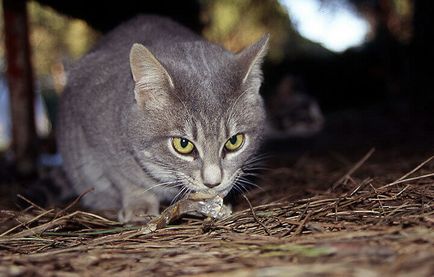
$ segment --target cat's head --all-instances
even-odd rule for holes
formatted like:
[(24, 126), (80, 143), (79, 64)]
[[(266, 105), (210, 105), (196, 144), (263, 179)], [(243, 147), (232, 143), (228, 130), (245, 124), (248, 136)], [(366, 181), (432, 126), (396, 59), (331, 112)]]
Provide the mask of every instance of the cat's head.
[(158, 53), (158, 48), (153, 51), (140, 44), (133, 44), (130, 54), (130, 65), (135, 86), (134, 93), (135, 100), (130, 118), (128, 136), (132, 146), (135, 158), (147, 172), (161, 185), (154, 188), (154, 192), (170, 191), (184, 193), (192, 191), (207, 191), (224, 196), (230, 191), (260, 145), (265, 117), (263, 102), (259, 90), (262, 80), (261, 64), (266, 53), (269, 38), (268, 34), (254, 44), (236, 54), (231, 53), (218, 46), (205, 42), (196, 42), (175, 46), (170, 54)]

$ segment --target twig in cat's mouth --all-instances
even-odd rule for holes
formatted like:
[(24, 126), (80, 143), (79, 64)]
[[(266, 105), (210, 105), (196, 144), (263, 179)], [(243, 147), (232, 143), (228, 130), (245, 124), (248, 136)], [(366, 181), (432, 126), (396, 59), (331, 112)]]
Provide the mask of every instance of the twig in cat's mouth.
[(147, 231), (150, 230), (160, 229), (165, 227), (172, 222), (179, 218), (183, 215), (188, 214), (197, 214), (202, 215), (208, 217), (219, 219), (230, 215), (230, 211), (227, 207), (223, 205), (223, 198), (217, 195), (213, 195), (204, 193), (190, 193), (187, 197), (182, 199), (171, 205), (162, 212), (161, 215), (152, 220), (147, 224), (148, 228), (146, 228)]

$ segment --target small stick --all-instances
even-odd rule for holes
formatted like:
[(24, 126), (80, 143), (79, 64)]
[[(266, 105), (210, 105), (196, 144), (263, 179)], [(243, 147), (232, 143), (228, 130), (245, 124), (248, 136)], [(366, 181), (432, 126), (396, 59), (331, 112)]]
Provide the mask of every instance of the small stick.
[(368, 178), (364, 180), (360, 183), (360, 185), (355, 188), (350, 194), (349, 196), (351, 197), (363, 187), (373, 181), (372, 180), (371, 178), (370, 178)]
[(430, 177), (434, 177), (434, 173), (431, 173), (427, 174), (419, 176), (406, 179), (404, 179), (398, 180), (383, 186), (377, 189), (382, 189), (390, 187), (394, 185), (403, 183), (416, 180), (422, 179)]
[(54, 210), (52, 209), (50, 210), (48, 210), (42, 213), (30, 220), (26, 222), (21, 223), (10, 229), (1, 234), (0, 233), (0, 237), (2, 237), (10, 233), (18, 228), (22, 226), (24, 226), (31, 223), (48, 214), (52, 212)]
[(295, 227), (297, 225), (291, 225), (284, 233), (280, 235), (280, 238), (282, 238), (290, 234)]
[[(412, 170), (393, 182), (379, 188), (384, 188), (397, 184), (404, 182), (406, 180), (411, 181), (417, 179), (408, 178), (410, 179), (404, 179), (406, 178), (417, 171), (434, 158), (434, 156), (432, 156), (420, 164)], [(428, 174), (426, 175), (418, 176), (422, 178), (424, 178), (424, 176), (429, 177), (432, 175)], [(414, 178), (418, 178), (418, 177), (414, 177)]]
[(377, 191), (373, 185), (371, 183), (370, 185), (374, 192), (376, 196), (376, 200), (377, 199), (379, 204), (382, 211), (383, 216), (385, 212), (385, 211), (381, 201), (379, 198), (378, 192)]
[(267, 227), (259, 220), (255, 213), (250, 201), (248, 199), (243, 193), (242, 195), (246, 200), (249, 206), (253, 217), (258, 224), (262, 226), (262, 227), (268, 235), (271, 235), (271, 233)]
[(335, 202), (335, 220), (337, 223), (338, 219), (338, 215), (337, 217), (339, 202), (340, 202), (340, 198), (337, 198)]
[(408, 184), (407, 186), (394, 196), (396, 198), (400, 195), (407, 189), (411, 186)]
[(311, 213), (307, 213), (305, 217), (301, 223), (297, 228), (294, 233), (294, 236), (300, 235), (301, 234), (303, 229), (305, 225), (309, 219), (311, 215)]
[(311, 204), (311, 202), (308, 202), (305, 208), (301, 214), (300, 213), (299, 220), (301, 220), (306, 213)]
[[(20, 232), (12, 235), (12, 237), (19, 238), (42, 233), (46, 230), (53, 227), (54, 226), (62, 224), (67, 221), (67, 220), (75, 217), (76, 216), (81, 214), (89, 216), (100, 219), (105, 219), (99, 216), (89, 213), (79, 211), (75, 211), (75, 212), (62, 216), (58, 218), (55, 218), (48, 222)], [(43, 213), (31, 220), (24, 224), (25, 225), (30, 223), (41, 217), (46, 214), (53, 211), (54, 209), (50, 210), (49, 210), (45, 213)], [(106, 219), (104, 220), (106, 221), (110, 221)]]
[(83, 192), (77, 197), (66, 207), (57, 213), (55, 217), (64, 213), (72, 207), (78, 203), (78, 201), (80, 201), (82, 197), (86, 195), (88, 193), (94, 191), (94, 189), (93, 187)]
[(397, 207), (390, 212), (386, 215), (385, 215), (383, 219), (377, 222), (376, 225), (380, 225), (381, 224), (387, 219), (391, 217), (391, 216), (402, 208), (408, 205), (408, 204), (406, 201), (405, 203)]
[(415, 168), (398, 179), (395, 181), (400, 181), (406, 178), (412, 174), (417, 171), (426, 164), (431, 161), (434, 157), (434, 156), (432, 156), (420, 164)]
[(371, 148), (368, 152), (368, 153), (363, 156), (363, 158), (358, 161), (347, 173), (334, 183), (329, 191), (332, 191), (336, 189), (338, 185), (339, 185), (344, 181), (349, 178), (352, 174), (364, 164), (374, 152), (375, 150), (375, 148)]
[(32, 206), (37, 208), (41, 210), (41, 211), (45, 211), (47, 210), (38, 205), (33, 202), (22, 195), (21, 194), (17, 194), (17, 197), (23, 200)]

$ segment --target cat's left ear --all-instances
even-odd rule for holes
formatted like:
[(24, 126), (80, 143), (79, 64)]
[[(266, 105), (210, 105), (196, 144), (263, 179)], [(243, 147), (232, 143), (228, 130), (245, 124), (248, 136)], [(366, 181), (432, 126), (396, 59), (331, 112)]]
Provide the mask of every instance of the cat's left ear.
[(240, 64), (242, 71), (242, 84), (249, 82), (253, 82), (259, 86), (262, 79), (262, 73), (261, 66), (264, 58), (267, 52), (270, 35), (266, 34), (259, 40), (257, 42), (246, 48), (237, 54), (236, 55), (239, 64)]

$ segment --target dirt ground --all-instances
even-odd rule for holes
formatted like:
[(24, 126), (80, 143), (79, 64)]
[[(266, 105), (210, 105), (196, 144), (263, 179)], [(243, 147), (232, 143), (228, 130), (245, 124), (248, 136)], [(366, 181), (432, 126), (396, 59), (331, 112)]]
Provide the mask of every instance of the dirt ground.
[[(77, 205), (49, 208), (32, 204), (24, 210), (4, 206), (0, 212), (0, 276), (91, 276), (112, 274), (116, 276), (371, 276), (434, 276), (434, 146), (434, 126), (426, 116), (414, 117), (395, 115), (389, 117), (377, 112), (361, 111), (356, 118), (352, 113), (335, 115), (339, 120), (331, 118), (323, 133), (317, 137), (266, 142), (265, 151), (270, 155), (264, 163), (265, 170), (255, 181), (260, 188), (254, 188), (245, 193), (246, 198), (239, 194), (230, 196), (235, 211), (230, 217), (220, 220), (186, 217), (160, 229), (147, 225), (123, 225), (89, 212), (79, 211)], [(2, 185), (2, 196), (10, 195), (12, 184)]]

